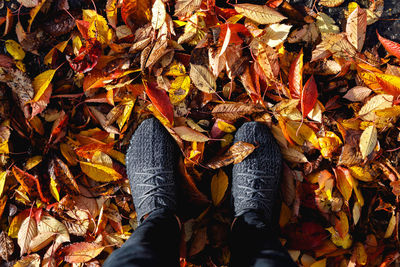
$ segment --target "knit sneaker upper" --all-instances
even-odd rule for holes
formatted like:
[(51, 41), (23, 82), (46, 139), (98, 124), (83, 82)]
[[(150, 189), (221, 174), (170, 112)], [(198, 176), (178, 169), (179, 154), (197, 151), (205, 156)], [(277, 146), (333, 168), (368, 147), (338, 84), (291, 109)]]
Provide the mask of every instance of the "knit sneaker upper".
[(177, 158), (177, 153), (176, 144), (166, 130), (157, 119), (151, 118), (142, 122), (135, 132), (131, 140), (126, 156), (127, 172), (132, 192), (133, 200), (139, 222), (141, 222), (142, 217), (154, 210), (163, 208), (175, 211), (176, 207), (176, 186), (174, 174), (174, 168)]
[(261, 212), (267, 220), (271, 220), (273, 206), (278, 189), (281, 171), (281, 166), (282, 162), (280, 150), (267, 126), (257, 122), (249, 122), (242, 125), (238, 130), (235, 136), (235, 142), (242, 141), (254, 144), (256, 148), (252, 154), (251, 154), (241, 162), (233, 166), (232, 177), (232, 198), (236, 217), (241, 215), (248, 210), (256, 210)]

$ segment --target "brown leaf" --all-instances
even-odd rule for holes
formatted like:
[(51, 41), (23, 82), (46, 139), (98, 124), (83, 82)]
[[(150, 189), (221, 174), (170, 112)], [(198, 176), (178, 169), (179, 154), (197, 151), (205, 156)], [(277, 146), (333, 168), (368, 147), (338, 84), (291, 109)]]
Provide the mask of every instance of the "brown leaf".
[(234, 121), (238, 119), (247, 115), (249, 115), (255, 112), (262, 112), (264, 109), (260, 107), (255, 106), (252, 104), (248, 104), (240, 102), (239, 103), (225, 104), (217, 104), (212, 111), (212, 115), (217, 118), (224, 119), (222, 120)]
[(38, 233), (37, 224), (34, 218), (30, 216), (28, 216), (28, 217), (24, 219), (18, 232), (18, 246), (19, 244), (21, 250), (20, 253), (21, 256), (26, 253), (29, 252), (30, 244), (32, 240), (37, 234)]
[(172, 129), (178, 134), (178, 135), (181, 139), (186, 141), (193, 142), (205, 142), (209, 141), (209, 138), (203, 134), (192, 129), (186, 126), (179, 126)]
[(66, 246), (61, 249), (61, 253), (64, 257), (64, 260), (69, 263), (84, 263), (89, 261), (97, 256), (97, 255), (101, 253), (104, 248), (104, 247), (96, 243), (82, 242), (78, 243), (76, 243)]
[(350, 43), (355, 47), (358, 52), (361, 52), (362, 48), (364, 44), (366, 34), (367, 22), (367, 14), (365, 10), (359, 7), (357, 7), (349, 16), (347, 21), (346, 30), (347, 37)]
[(237, 4), (233, 6), (237, 12), (260, 24), (269, 24), (278, 23), (283, 20), (287, 18), (281, 14), (277, 11), (265, 5), (243, 4)]
[(202, 0), (177, 0), (175, 4), (175, 14), (173, 15), (180, 17), (189, 17), (193, 14), (192, 13), (197, 11), (200, 7), (202, 2)]
[(248, 143), (240, 141), (239, 141), (229, 148), (229, 149), (224, 155), (216, 157), (206, 164), (206, 166), (213, 169), (217, 169), (228, 165), (232, 163), (236, 164), (241, 162), (243, 160), (254, 151), (255, 147), (253, 144)]
[(13, 254), (14, 250), (14, 244), (12, 240), (7, 234), (4, 230), (0, 234), (0, 257), (5, 261), (9, 261), (9, 257)]

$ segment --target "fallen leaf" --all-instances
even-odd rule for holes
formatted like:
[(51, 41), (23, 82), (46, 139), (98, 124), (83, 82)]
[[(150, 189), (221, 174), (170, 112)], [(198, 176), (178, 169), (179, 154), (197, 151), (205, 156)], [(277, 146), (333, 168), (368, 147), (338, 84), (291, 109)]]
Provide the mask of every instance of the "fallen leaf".
[(234, 7), (237, 12), (260, 24), (269, 24), (278, 23), (287, 18), (281, 14), (277, 11), (265, 5), (243, 4), (235, 4)]
[(193, 142), (206, 142), (210, 140), (208, 137), (203, 134), (192, 129), (186, 126), (179, 126), (172, 129), (178, 134), (178, 136), (181, 138), (186, 141)]
[(366, 35), (367, 21), (367, 14), (365, 10), (359, 7), (357, 7), (349, 16), (347, 20), (346, 29), (347, 39), (348, 37), (349, 42), (355, 47), (358, 52), (362, 52), (361, 51), (363, 47)]
[(228, 177), (225, 172), (221, 169), (220, 169), (218, 173), (213, 176), (211, 182), (211, 192), (212, 200), (215, 206), (218, 206), (224, 197), (226, 191), (228, 187)]
[(360, 138), (360, 142), (359, 147), (360, 145), (360, 150), (364, 159), (375, 149), (377, 142), (377, 130), (375, 126), (368, 126), (363, 132)]
[(81, 243), (76, 243), (66, 246), (61, 249), (61, 252), (64, 257), (64, 260), (69, 263), (84, 263), (89, 261), (94, 258), (103, 251), (104, 247), (98, 244), (94, 243), (84, 242), (79, 242)]
[(118, 180), (122, 178), (122, 175), (113, 169), (108, 167), (97, 164), (90, 163), (88, 162), (84, 162), (80, 161), (80, 164), (82, 171), (92, 179), (99, 182), (109, 182)]
[(38, 232), (36, 220), (30, 216), (29, 216), (24, 219), (18, 232), (18, 246), (19, 244), (21, 250), (20, 253), (21, 257), (24, 254), (29, 252), (30, 243), (35, 236), (36, 236)]
[(254, 151), (255, 147), (253, 144), (248, 143), (240, 141), (232, 145), (229, 149), (224, 155), (216, 157), (206, 164), (209, 167), (213, 169), (217, 169), (228, 165), (232, 163), (235, 164), (239, 163), (243, 160)]
[(191, 64), (190, 67), (190, 78), (194, 85), (200, 90), (207, 93), (214, 93), (216, 89), (216, 80), (215, 78), (209, 69), (204, 66), (200, 65)]

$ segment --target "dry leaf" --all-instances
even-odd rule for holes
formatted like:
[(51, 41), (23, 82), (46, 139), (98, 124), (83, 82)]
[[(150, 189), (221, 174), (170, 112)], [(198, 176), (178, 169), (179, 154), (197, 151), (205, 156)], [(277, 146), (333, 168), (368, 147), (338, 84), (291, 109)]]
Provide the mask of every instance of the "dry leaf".
[(363, 159), (364, 159), (375, 149), (377, 142), (377, 130), (375, 126), (368, 126), (363, 132), (360, 138), (360, 144), (359, 144)]
[(62, 248), (61, 251), (62, 251), (62, 255), (64, 255), (64, 260), (69, 263), (84, 263), (89, 261), (94, 258), (99, 254), (101, 253), (104, 248), (104, 247), (98, 244), (94, 243), (85, 242), (81, 242), (79, 243), (75, 243)]
[(211, 182), (211, 192), (212, 200), (215, 206), (218, 206), (224, 197), (226, 191), (228, 187), (228, 177), (225, 172), (221, 169), (220, 169), (218, 173), (213, 176)]
[(269, 24), (278, 23), (287, 18), (275, 10), (265, 5), (243, 4), (235, 4), (234, 7), (237, 12), (260, 24)]
[(190, 64), (190, 77), (194, 85), (200, 90), (207, 93), (214, 93), (216, 89), (216, 80), (215, 78), (209, 69), (202, 65)]

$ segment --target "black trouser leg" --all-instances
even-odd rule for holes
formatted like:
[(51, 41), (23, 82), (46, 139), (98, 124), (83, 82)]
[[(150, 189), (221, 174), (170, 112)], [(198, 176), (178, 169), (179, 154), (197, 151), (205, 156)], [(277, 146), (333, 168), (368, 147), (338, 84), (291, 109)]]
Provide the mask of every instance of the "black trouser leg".
[(130, 238), (126, 241), (122, 247), (112, 253), (105, 262), (103, 266), (110, 267), (138, 267), (179, 266), (179, 253), (180, 231), (178, 222), (175, 216), (172, 212), (164, 210), (156, 210), (152, 212), (134, 232)]
[(282, 246), (275, 231), (261, 219), (261, 217), (256, 211), (249, 211), (238, 217), (233, 225), (231, 239), (231, 255), (230, 266), (235, 267), (258, 266), (256, 267), (275, 266), (283, 267), (290, 266), (297, 266), (293, 261), (287, 251)]

